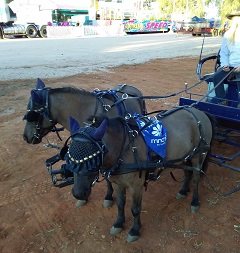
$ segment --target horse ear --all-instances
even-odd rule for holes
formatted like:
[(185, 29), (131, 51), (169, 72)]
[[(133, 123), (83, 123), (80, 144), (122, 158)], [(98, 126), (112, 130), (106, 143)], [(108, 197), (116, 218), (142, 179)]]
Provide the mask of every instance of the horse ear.
[(107, 120), (105, 119), (104, 119), (101, 124), (98, 128), (93, 130), (90, 134), (90, 136), (96, 140), (100, 140), (102, 138), (106, 131), (107, 124)]
[(42, 103), (43, 105), (43, 101), (42, 98), (35, 90), (31, 90), (31, 97), (33, 101), (34, 102), (41, 105)]
[(73, 134), (79, 130), (80, 126), (78, 122), (76, 121), (78, 120), (76, 120), (70, 116), (69, 115), (70, 129), (71, 134)]
[(45, 85), (43, 81), (39, 78), (37, 78), (37, 83), (36, 88), (37, 90), (41, 90), (41, 89), (45, 88)]

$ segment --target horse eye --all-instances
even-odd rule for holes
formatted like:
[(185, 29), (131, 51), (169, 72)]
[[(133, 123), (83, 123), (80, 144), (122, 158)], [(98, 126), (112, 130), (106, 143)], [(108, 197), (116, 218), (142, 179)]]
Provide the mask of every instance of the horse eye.
[(25, 119), (29, 122), (34, 122), (39, 120), (40, 114), (34, 111), (30, 111), (26, 114)]

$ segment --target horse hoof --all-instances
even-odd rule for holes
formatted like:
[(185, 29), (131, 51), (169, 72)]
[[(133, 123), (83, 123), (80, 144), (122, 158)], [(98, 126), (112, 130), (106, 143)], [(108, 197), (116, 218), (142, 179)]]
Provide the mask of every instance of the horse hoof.
[(191, 206), (191, 211), (192, 213), (196, 213), (199, 209), (199, 206)]
[(87, 202), (86, 200), (78, 200), (75, 205), (78, 207), (84, 206)]
[(111, 208), (113, 205), (113, 201), (111, 200), (104, 200), (103, 205), (104, 208)]
[(113, 235), (115, 235), (119, 233), (124, 229), (122, 228), (118, 228), (112, 227), (110, 230), (110, 234)]
[(186, 197), (186, 195), (183, 195), (179, 193), (176, 195), (176, 199), (182, 199)]
[(131, 236), (129, 233), (128, 236), (126, 240), (128, 241), (126, 242), (133, 242), (139, 239), (139, 236)]

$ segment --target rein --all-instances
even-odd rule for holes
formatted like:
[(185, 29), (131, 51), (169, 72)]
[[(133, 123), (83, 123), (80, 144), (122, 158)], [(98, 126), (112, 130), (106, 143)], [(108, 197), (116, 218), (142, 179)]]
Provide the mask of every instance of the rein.
[[(212, 77), (207, 76), (207, 77), (204, 78), (198, 82), (178, 92), (174, 93), (172, 93), (168, 95), (152, 96), (154, 95), (150, 96), (146, 96), (134, 97), (128, 97), (128, 99), (156, 99), (167, 98), (171, 97), (176, 96), (189, 90), (197, 86), (203, 82), (206, 81)], [(155, 112), (153, 112), (148, 113), (151, 114)]]

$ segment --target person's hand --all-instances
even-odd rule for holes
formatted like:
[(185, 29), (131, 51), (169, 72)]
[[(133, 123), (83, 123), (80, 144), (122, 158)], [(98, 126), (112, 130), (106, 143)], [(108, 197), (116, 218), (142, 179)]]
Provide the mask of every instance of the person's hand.
[(235, 73), (239, 73), (240, 71), (240, 67), (234, 67), (234, 71)]
[(223, 66), (222, 70), (223, 68), (223, 71), (227, 72), (231, 70), (230, 69), (229, 66)]

